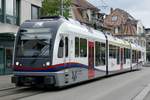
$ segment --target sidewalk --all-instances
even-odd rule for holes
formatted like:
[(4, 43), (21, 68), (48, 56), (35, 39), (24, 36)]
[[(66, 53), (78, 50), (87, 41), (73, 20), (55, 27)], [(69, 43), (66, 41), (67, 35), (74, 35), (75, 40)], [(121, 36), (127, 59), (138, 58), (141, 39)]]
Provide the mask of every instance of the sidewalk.
[(144, 99), (145, 100), (150, 100), (150, 90)]
[(150, 62), (146, 62), (144, 65), (144, 67), (150, 67)]
[(0, 90), (11, 88), (15, 87), (15, 84), (12, 84), (11, 81), (11, 76), (13, 75), (2, 75), (4, 76), (0, 76)]

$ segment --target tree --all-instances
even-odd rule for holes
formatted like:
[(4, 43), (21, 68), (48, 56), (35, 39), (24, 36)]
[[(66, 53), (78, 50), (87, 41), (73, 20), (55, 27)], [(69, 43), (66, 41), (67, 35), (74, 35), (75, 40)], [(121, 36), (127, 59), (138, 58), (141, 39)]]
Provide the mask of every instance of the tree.
[[(61, 15), (61, 0), (45, 0), (42, 2), (41, 15), (44, 16), (52, 16)], [(63, 8), (64, 11), (63, 12), (65, 17), (69, 17), (69, 10), (71, 9), (69, 9), (71, 5), (71, 0), (63, 0), (64, 2), (63, 6), (64, 10)]]

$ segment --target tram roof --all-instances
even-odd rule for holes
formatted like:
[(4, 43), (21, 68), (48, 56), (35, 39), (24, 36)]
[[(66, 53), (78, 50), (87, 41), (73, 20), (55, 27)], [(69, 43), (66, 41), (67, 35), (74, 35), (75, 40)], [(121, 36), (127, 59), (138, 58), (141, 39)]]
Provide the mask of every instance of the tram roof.
[(76, 35), (82, 36), (81, 35), (88, 38), (96, 40), (102, 40), (102, 41), (106, 40), (105, 36), (103, 32), (99, 31), (87, 26), (80, 23), (79, 22), (72, 19), (68, 19), (70, 20), (65, 20), (64, 22), (60, 27), (60, 33), (77, 34)]
[(109, 43), (110, 44), (117, 46), (125, 47), (130, 48), (130, 43), (129, 42), (118, 38), (111, 35), (107, 35)]
[[(30, 20), (25, 21), (21, 26), (21, 27), (26, 28), (37, 28), (42, 27), (46, 28), (47, 27), (51, 27), (56, 28), (55, 33), (59, 30), (59, 31), (63, 33), (74, 34), (82, 35), (88, 38), (92, 38), (96, 41), (103, 40), (101, 41), (105, 41), (106, 39), (105, 34), (103, 32), (96, 30), (81, 23), (73, 19), (67, 19), (63, 17), (58, 16), (54, 17), (56, 16), (52, 17), (45, 17), (40, 19)], [(124, 40), (122, 40), (116, 37), (109, 35), (107, 35), (108, 40), (110, 44), (118, 46), (127, 47), (132, 47), (133, 49), (137, 49), (140, 47), (138, 47), (134, 44), (130, 44), (130, 43)]]

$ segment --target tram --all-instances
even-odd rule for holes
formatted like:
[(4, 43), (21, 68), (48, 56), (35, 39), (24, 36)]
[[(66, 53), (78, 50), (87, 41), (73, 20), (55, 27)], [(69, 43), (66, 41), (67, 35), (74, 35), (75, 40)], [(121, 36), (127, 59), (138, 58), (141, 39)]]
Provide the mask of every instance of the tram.
[(105, 76), (141, 68), (141, 64), (144, 63), (144, 57), (143, 52), (146, 52), (139, 45), (128, 42), (104, 33), (100, 31), (96, 30), (81, 23), (72, 19), (68, 19), (58, 16), (53, 17), (44, 17), (40, 19), (34, 20), (28, 20), (23, 23), (20, 27), (18, 32), (16, 36), (13, 58), (14, 74), (12, 77), (12, 83), (14, 83), (18, 86), (32, 86), (39, 85), (48, 86), (61, 87), (70, 85), (104, 76)]

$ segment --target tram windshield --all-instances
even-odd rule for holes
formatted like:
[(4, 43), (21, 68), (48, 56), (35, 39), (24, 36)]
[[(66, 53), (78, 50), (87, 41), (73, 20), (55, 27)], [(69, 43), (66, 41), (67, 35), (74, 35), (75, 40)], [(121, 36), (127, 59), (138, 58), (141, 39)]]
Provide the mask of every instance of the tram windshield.
[(19, 37), (18, 41), (16, 45), (17, 46), (16, 53), (17, 57), (47, 57), (49, 56), (49, 52), (51, 47), (51, 43), (49, 42), (51, 42), (52, 34), (50, 28), (37, 28), (33, 29), (29, 28), (31, 29), (27, 28), (29, 29), (21, 29), (19, 33)]

